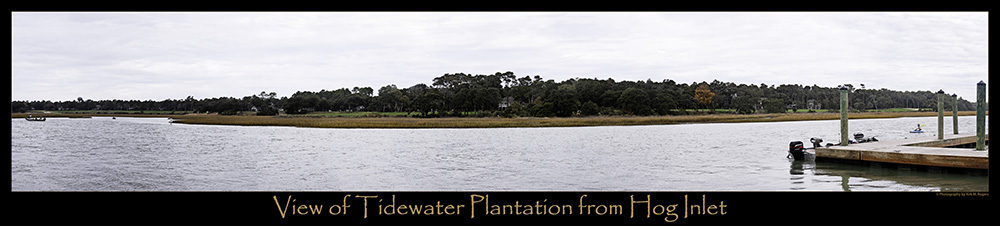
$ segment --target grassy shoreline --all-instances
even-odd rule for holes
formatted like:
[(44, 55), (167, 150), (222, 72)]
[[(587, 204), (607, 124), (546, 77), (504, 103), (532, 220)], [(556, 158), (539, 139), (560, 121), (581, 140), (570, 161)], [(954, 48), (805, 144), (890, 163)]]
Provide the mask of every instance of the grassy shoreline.
[[(785, 121), (834, 120), (841, 116), (837, 113), (790, 113), (741, 115), (733, 114), (685, 115), (677, 116), (611, 116), (548, 118), (527, 117), (507, 118), (423, 118), (397, 117), (367, 118), (335, 117), (258, 116), (231, 116), (198, 114), (176, 115), (141, 114), (44, 114), (32, 113), (32, 116), (85, 118), (92, 117), (164, 117), (173, 118), (174, 122), (191, 124), (259, 126), (287, 126), (321, 128), (497, 128), (520, 127), (561, 127), (606, 126), (657, 125), (704, 123), (780, 122)], [(849, 113), (850, 119), (891, 118), (936, 116), (938, 112), (872, 112), (868, 113)], [(12, 113), (12, 118), (24, 118), (29, 115), (25, 113)], [(974, 111), (959, 112), (960, 116), (976, 115)], [(950, 117), (952, 112), (945, 112), (946, 116)]]

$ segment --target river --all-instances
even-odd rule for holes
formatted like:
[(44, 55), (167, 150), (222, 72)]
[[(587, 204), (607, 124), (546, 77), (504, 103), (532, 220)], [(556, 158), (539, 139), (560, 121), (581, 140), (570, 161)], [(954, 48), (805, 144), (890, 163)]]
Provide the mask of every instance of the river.
[[(50, 118), (44, 122), (30, 122), (23, 119), (12, 119), (12, 191), (418, 191), (852, 191), (989, 191), (989, 176), (964, 172), (912, 170), (908, 168), (791, 160), (786, 158), (788, 143), (793, 140), (807, 141), (811, 137), (822, 137), (828, 142), (838, 142), (839, 122), (835, 120), (791, 122), (540, 128), (438, 129), (337, 129), (196, 125), (172, 124), (165, 118), (96, 117), (88, 119)], [(884, 140), (936, 135), (936, 117), (850, 120), (851, 133), (860, 132)], [(960, 134), (975, 134), (975, 116), (960, 117)], [(907, 133), (918, 124), (926, 125), (924, 134)], [(951, 133), (951, 118), (947, 116), (945, 129)]]

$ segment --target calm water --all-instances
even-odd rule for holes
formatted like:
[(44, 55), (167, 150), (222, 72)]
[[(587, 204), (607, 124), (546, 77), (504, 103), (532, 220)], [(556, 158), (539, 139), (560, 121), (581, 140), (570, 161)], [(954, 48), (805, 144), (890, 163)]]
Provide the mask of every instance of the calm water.
[[(51, 118), (44, 123), (12, 118), (12, 190), (19, 191), (146, 191), (365, 190), (502, 190), (611, 191), (634, 190), (674, 191), (845, 191), (988, 191), (989, 176), (964, 173), (935, 172), (812, 161), (792, 161), (786, 158), (788, 143), (793, 140), (808, 141), (809, 137), (822, 137), (828, 142), (838, 142), (839, 122), (833, 121), (605, 127), (468, 129), (324, 129), (281, 127), (213, 126), (173, 124), (162, 118), (120, 118), (82, 119)], [(936, 117), (851, 120), (851, 130), (884, 140), (936, 135)], [(960, 133), (974, 134), (974, 117), (960, 117)], [(927, 124), (924, 134), (908, 134), (917, 124)], [(951, 118), (946, 118), (946, 131), (951, 132)]]

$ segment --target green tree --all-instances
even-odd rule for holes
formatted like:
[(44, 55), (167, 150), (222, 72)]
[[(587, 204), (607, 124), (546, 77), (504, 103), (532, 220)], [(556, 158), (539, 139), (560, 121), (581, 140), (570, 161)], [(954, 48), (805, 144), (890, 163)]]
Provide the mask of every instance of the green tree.
[(591, 116), (599, 114), (600, 108), (599, 110), (599, 106), (595, 103), (591, 101), (587, 101), (587, 102), (582, 104), (580, 108), (581, 114), (582, 115), (587, 116)]
[(473, 110), (493, 110), (497, 109), (502, 99), (500, 89), (493, 87), (487, 88), (477, 88), (474, 93), (476, 94), (473, 98)]
[(291, 114), (300, 114), (309, 113), (306, 109), (311, 107), (309, 102), (309, 98), (303, 95), (295, 96), (288, 99), (283, 107), (286, 113)]
[(600, 97), (600, 102), (598, 102), (600, 106), (610, 107), (615, 108), (617, 109), (622, 107), (622, 105), (620, 101), (619, 103), (619, 99), (622, 95), (623, 90), (606, 90)]
[(554, 106), (553, 104), (548, 102), (545, 102), (536, 106), (535, 110), (534, 115), (538, 117), (550, 117), (555, 116), (554, 110)]
[(762, 106), (765, 111), (765, 112), (772, 113), (782, 113), (786, 112), (784, 101), (780, 99), (766, 99), (762, 101)]
[(577, 98), (577, 93), (572, 85), (561, 85), (549, 95), (548, 102), (553, 103), (553, 112), (556, 116), (561, 117), (568, 117), (573, 115), (578, 109), (580, 104)]
[(263, 107), (259, 107), (257, 113), (255, 114), (259, 115), (264, 116), (269, 116), (278, 115), (279, 113), (278, 109), (276, 107), (272, 106), (265, 106)]
[(622, 104), (624, 110), (632, 114), (639, 115), (648, 115), (652, 114), (652, 110), (649, 105), (649, 99), (647, 93), (643, 90), (638, 88), (632, 87), (624, 90), (618, 100), (618, 102)]
[(400, 111), (404, 107), (405, 101), (405, 95), (394, 85), (388, 85), (379, 89), (379, 96), (375, 97), (375, 104), (378, 111), (386, 112), (387, 111)]
[(677, 103), (672, 95), (665, 90), (657, 93), (655, 99), (654, 97), (653, 107), (657, 114), (664, 115), (673, 114), (673, 110), (677, 105)]
[(414, 101), (414, 105), (417, 110), (425, 117), (428, 113), (440, 110), (443, 104), (443, 97), (435, 90), (431, 90), (424, 93), (424, 95), (418, 96)]
[(513, 101), (508, 107), (504, 109), (502, 113), (504, 117), (511, 117), (522, 116), (529, 115), (525, 112), (525, 108), (520, 102), (516, 101)]
[(12, 112), (13, 113), (23, 113), (28, 111), (29, 109), (28, 103), (26, 102), (17, 101), (13, 101), (11, 106)]
[(738, 95), (732, 98), (732, 106), (735, 110), (737, 114), (751, 114), (755, 112), (755, 103), (748, 97)]

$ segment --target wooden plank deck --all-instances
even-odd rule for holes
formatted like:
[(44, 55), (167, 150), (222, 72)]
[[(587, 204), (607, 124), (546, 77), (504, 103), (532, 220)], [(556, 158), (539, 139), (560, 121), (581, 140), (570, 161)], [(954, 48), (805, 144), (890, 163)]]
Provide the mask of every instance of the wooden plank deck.
[(817, 159), (823, 158), (842, 159), (861, 161), (918, 165), (975, 169), (989, 169), (989, 150), (977, 151), (972, 148), (945, 148), (949, 146), (964, 144), (970, 142), (975, 143), (976, 137), (972, 135), (952, 135), (945, 135), (945, 140), (938, 140), (936, 136), (855, 144), (847, 146), (836, 146), (815, 148), (815, 155)]

